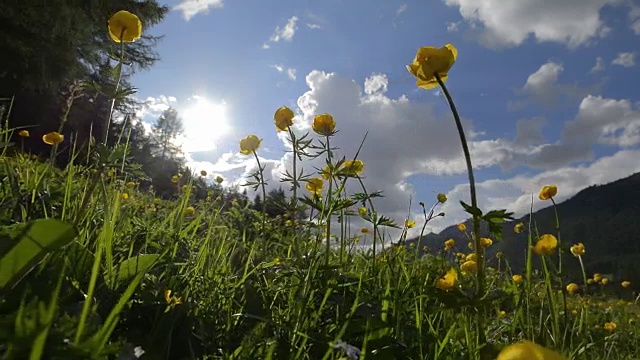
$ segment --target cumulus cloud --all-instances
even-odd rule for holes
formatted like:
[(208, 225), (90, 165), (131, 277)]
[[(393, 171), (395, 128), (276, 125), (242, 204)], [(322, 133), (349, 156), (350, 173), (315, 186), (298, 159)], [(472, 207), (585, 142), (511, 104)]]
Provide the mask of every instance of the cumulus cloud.
[(531, 74), (522, 88), (517, 91), (519, 95), (524, 97), (524, 99), (510, 102), (508, 105), (511, 110), (519, 109), (531, 104), (541, 105), (548, 107), (552, 107), (559, 104), (565, 104), (569, 101), (576, 101), (589, 94), (597, 91), (599, 86), (584, 87), (576, 85), (560, 84), (558, 80), (561, 74), (564, 70), (562, 63), (555, 61), (549, 61), (541, 66), (538, 70)]
[(447, 31), (450, 32), (457, 32), (459, 29), (460, 22), (448, 22), (446, 25)]
[[(269, 39), (270, 42), (276, 43), (281, 41), (288, 41), (288, 42), (292, 40), (297, 30), (298, 30), (297, 23), (299, 19), (297, 16), (293, 16), (288, 19), (286, 24), (281, 28), (280, 26), (276, 26), (275, 30)], [(263, 49), (267, 49), (271, 46), (265, 42), (262, 46)]]
[(487, 46), (493, 47), (514, 46), (520, 45), (531, 36), (541, 43), (546, 41), (566, 44), (572, 48), (582, 45), (595, 38), (605, 36), (610, 29), (604, 24), (600, 16), (600, 10), (607, 5), (618, 4), (620, 0), (529, 0), (511, 1), (507, 7), (503, 0), (444, 0), (446, 5), (459, 8), (460, 15), (473, 27), (480, 29), (479, 40)]
[(183, 18), (188, 21), (197, 14), (202, 13), (207, 14), (210, 9), (223, 8), (223, 0), (181, 0), (174, 8), (174, 10), (178, 10), (182, 12)]
[(617, 55), (617, 56), (612, 62), (613, 65), (617, 65), (625, 67), (631, 67), (635, 65), (635, 59), (636, 53), (630, 52), (622, 52)]
[(408, 9), (408, 4), (404, 3), (396, 10), (396, 16), (400, 16), (403, 13)]

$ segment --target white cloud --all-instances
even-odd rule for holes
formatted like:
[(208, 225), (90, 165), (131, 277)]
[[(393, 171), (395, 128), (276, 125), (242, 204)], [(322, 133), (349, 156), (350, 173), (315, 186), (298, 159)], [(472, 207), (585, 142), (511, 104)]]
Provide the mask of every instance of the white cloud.
[(288, 68), (286, 73), (289, 78), (290, 79), (295, 81), (296, 79), (296, 70), (292, 68)]
[(307, 23), (306, 26), (310, 29), (314, 30), (315, 29), (320, 29), (322, 28), (321, 25), (313, 23)]
[(285, 73), (290, 80), (295, 81), (296, 79), (296, 69), (292, 68), (285, 68), (284, 66), (280, 65), (271, 65), (269, 66), (275, 69), (280, 73)]
[(365, 79), (364, 88), (365, 94), (370, 95), (377, 93), (384, 93), (387, 91), (388, 79), (386, 74), (372, 74), (371, 77)]
[(635, 65), (635, 59), (636, 53), (630, 52), (622, 52), (617, 55), (617, 56), (612, 62), (612, 64), (617, 65), (619, 65), (625, 67), (631, 67)]
[(400, 16), (403, 13), (408, 9), (408, 5), (405, 3), (398, 8), (396, 12), (396, 16)]
[[(274, 32), (270, 37), (269, 41), (276, 43), (282, 40), (285, 41), (291, 41), (293, 38), (298, 28), (296, 24), (299, 19), (295, 16), (290, 17), (284, 27), (280, 28), (280, 26), (276, 26)], [(263, 49), (269, 49), (270, 47), (266, 42), (262, 46)]]
[(558, 82), (560, 76), (564, 69), (563, 65), (559, 62), (555, 61), (549, 61), (541, 66), (538, 70), (531, 74), (522, 88), (518, 90), (518, 94), (526, 98), (523, 100), (509, 102), (509, 108), (513, 110), (521, 108), (532, 103), (549, 107), (560, 104), (565, 104), (567, 100), (576, 101), (585, 96), (598, 90), (598, 86), (583, 87), (573, 84), (572, 85), (562, 84)]
[(462, 17), (474, 27), (482, 25), (480, 36), (481, 42), (488, 46), (495, 47), (520, 45), (532, 35), (539, 42), (547, 41), (567, 44), (570, 47), (577, 47), (586, 43), (594, 38), (606, 35), (607, 29), (600, 17), (600, 10), (607, 5), (620, 3), (622, 0), (528, 0), (510, 1), (506, 6), (504, 0), (444, 0), (446, 5), (458, 7)]
[(448, 32), (457, 32), (459, 29), (460, 22), (448, 22), (446, 27)]
[(634, 32), (636, 35), (640, 35), (640, 5), (639, 5), (629, 2), (630, 8), (629, 15), (629, 19), (631, 23), (631, 28)]
[(596, 62), (596, 63), (592, 69), (591, 68), (590, 73), (596, 73), (604, 70), (605, 69), (605, 65), (604, 61), (602, 57), (597, 57)]
[[(591, 185), (608, 183), (631, 175), (640, 171), (640, 163), (636, 159), (640, 158), (640, 150), (621, 150), (611, 156), (603, 157), (586, 166), (566, 167), (559, 169), (540, 173), (532, 177), (528, 176), (517, 176), (503, 180), (488, 180), (477, 184), (478, 201), (480, 208), (484, 210), (505, 209), (514, 212), (516, 217), (520, 217), (529, 213), (532, 195), (534, 200), (533, 205), (534, 212), (551, 204), (538, 200), (537, 193), (543, 185), (556, 184), (559, 190), (555, 200), (560, 202), (572, 197), (581, 190)], [(448, 201), (441, 207), (447, 216), (443, 219), (439, 218), (432, 223), (432, 230), (438, 231), (447, 226), (464, 221), (469, 217), (460, 209), (459, 200), (470, 202), (468, 184), (463, 184), (455, 187), (447, 193)]]
[(207, 14), (210, 8), (214, 9), (223, 7), (223, 0), (183, 0), (174, 7), (174, 10), (182, 11), (183, 17), (187, 21), (199, 13)]

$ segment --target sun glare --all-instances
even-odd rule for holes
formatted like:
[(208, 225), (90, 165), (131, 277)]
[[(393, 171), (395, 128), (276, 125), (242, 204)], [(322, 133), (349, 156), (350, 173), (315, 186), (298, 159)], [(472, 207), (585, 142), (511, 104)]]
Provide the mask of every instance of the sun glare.
[(231, 127), (226, 115), (225, 107), (224, 103), (215, 104), (200, 96), (194, 96), (192, 100), (192, 104), (182, 112), (184, 128), (184, 135), (183, 150), (186, 152), (208, 151), (216, 148), (215, 142), (230, 132)]

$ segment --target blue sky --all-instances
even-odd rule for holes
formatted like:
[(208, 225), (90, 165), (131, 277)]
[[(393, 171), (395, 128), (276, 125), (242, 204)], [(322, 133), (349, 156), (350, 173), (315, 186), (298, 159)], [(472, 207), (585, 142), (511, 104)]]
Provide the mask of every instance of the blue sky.
[[(419, 90), (404, 66), (412, 61), (419, 46), (454, 44), (460, 52), (447, 83), (465, 122), (481, 194), (480, 203), (483, 208), (507, 208), (519, 215), (528, 210), (531, 192), (548, 183), (559, 184), (558, 200), (566, 199), (588, 185), (610, 182), (640, 171), (640, 113), (637, 86), (640, 79), (640, 3), (622, 0), (518, 0), (504, 7), (504, 0), (427, 0), (405, 1), (375, 0), (274, 1), (250, 0), (176, 0), (165, 2), (173, 9), (162, 24), (146, 31), (165, 37), (157, 49), (162, 59), (148, 72), (137, 74), (133, 80), (139, 98), (150, 100), (142, 116), (149, 122), (168, 105), (178, 108), (185, 122), (185, 151), (193, 170), (207, 169), (212, 176), (223, 175), (226, 185), (241, 184), (244, 176), (256, 167), (251, 159), (238, 154), (238, 140), (252, 132), (264, 139), (260, 155), (268, 166), (271, 187), (278, 184), (278, 172), (290, 166), (283, 139), (275, 133), (272, 116), (276, 108), (286, 104), (297, 112), (296, 132), (305, 133), (315, 113), (333, 113), (340, 131), (335, 140), (349, 158), (367, 130), (370, 140), (364, 144), (362, 159), (366, 162), (365, 181), (372, 190), (383, 190), (388, 196), (377, 203), (380, 211), (400, 221), (407, 216), (408, 198), (431, 204), (440, 191), (452, 199), (442, 207), (446, 217), (431, 224), (432, 232), (464, 219), (457, 200), (468, 200), (468, 189), (459, 140), (445, 100), (438, 90)], [(312, 173), (315, 162), (304, 165)], [(537, 201), (536, 207), (548, 205)]]

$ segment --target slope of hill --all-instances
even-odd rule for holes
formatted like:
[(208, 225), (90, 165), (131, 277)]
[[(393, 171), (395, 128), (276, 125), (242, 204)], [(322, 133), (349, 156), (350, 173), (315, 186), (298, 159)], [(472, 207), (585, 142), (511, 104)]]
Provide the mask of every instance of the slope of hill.
[[(568, 276), (579, 270), (578, 264), (569, 251), (571, 244), (581, 242), (586, 246), (585, 264), (588, 274), (598, 272), (611, 275), (614, 280), (630, 279), (637, 284), (640, 280), (640, 172), (626, 178), (604, 185), (591, 186), (581, 191), (571, 198), (557, 205), (559, 217), (562, 246), (565, 250), (563, 261)], [(524, 267), (527, 238), (526, 232), (517, 235), (512, 228), (518, 222), (529, 223), (529, 214), (517, 220), (505, 223), (503, 227), (504, 238), (496, 242), (488, 250), (488, 260), (495, 263), (495, 253), (500, 251), (504, 253), (514, 271), (519, 271)], [(455, 225), (447, 228), (438, 234), (429, 234), (422, 238), (420, 248), (425, 245), (432, 249), (442, 249), (444, 240), (452, 238), (457, 242), (456, 249), (468, 251), (466, 238)], [(555, 216), (553, 205), (531, 214), (540, 234), (547, 233), (557, 234), (555, 227)], [(485, 224), (482, 225), (481, 236), (491, 237)], [(469, 219), (466, 223), (468, 230), (472, 227)], [(415, 238), (407, 242), (415, 242), (419, 239)]]

